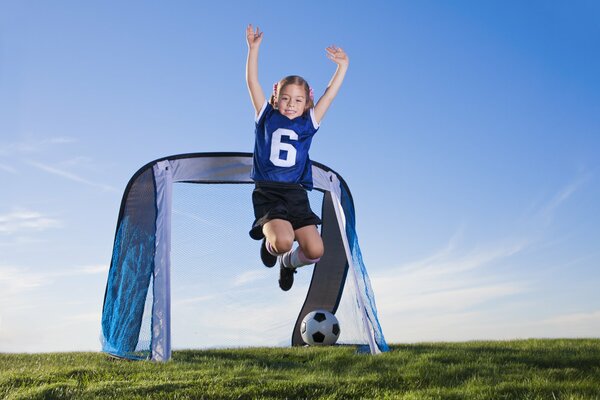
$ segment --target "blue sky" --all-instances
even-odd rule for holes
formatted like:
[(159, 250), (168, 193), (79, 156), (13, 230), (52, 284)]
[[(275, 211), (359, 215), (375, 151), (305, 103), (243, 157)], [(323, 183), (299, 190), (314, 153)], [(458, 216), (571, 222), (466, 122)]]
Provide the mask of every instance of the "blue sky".
[(265, 30), (258, 75), (265, 90), (284, 75), (301, 74), (320, 95), (335, 69), (323, 50), (334, 42), (350, 55), (350, 68), (340, 94), (326, 116), (311, 151), (312, 158), (337, 170), (350, 185), (357, 210), (357, 229), (365, 261), (372, 280), (385, 335), (390, 342), (551, 337), (598, 337), (600, 333), (600, 175), (600, 6), (595, 1), (480, 1), (348, 2), (303, 2), (302, 9), (291, 12), (278, 2), (146, 2), (8, 1), (0, 3), (0, 310), (0, 351), (98, 350), (99, 319), (121, 194), (134, 171), (151, 160), (173, 154), (209, 151), (252, 151), (253, 116), (244, 78), (246, 25), (251, 22)]

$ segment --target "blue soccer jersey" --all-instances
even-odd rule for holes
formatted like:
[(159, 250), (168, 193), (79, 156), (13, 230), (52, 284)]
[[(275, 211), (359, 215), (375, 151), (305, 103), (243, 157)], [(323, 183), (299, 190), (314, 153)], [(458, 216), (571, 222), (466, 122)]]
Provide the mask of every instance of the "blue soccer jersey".
[(309, 156), (309, 149), (314, 135), (319, 127), (315, 119), (313, 108), (309, 113), (291, 120), (274, 109), (271, 104), (266, 101), (256, 119), (255, 144), (253, 159), (253, 168), (251, 176), (254, 181), (261, 182), (298, 183), (310, 191), (313, 186), (311, 164)]

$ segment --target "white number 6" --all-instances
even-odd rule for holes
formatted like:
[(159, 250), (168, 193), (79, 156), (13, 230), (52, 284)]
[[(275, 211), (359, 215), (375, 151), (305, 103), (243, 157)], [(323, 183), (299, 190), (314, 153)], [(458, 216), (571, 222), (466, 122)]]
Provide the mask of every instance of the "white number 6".
[[(287, 136), (291, 140), (298, 140), (298, 135), (292, 130), (280, 128), (273, 133), (271, 146), (270, 161), (275, 165), (281, 167), (290, 167), (296, 164), (296, 149), (291, 143), (281, 143), (282, 136)], [(286, 155), (284, 159), (280, 158), (281, 151), (286, 151)]]

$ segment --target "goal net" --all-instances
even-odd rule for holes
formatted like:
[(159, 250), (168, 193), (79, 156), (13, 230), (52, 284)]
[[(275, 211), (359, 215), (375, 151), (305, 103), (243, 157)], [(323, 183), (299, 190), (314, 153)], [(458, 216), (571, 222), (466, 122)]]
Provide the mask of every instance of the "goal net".
[(136, 173), (126, 188), (119, 215), (102, 316), (102, 351), (124, 358), (163, 361), (170, 359), (172, 349), (291, 346), (305, 345), (298, 330), (303, 317), (314, 309), (325, 309), (334, 313), (340, 322), (341, 332), (338, 343), (364, 346), (372, 353), (387, 351), (387, 346), (378, 320), (374, 297), (362, 259), (356, 235), (352, 200), (346, 184), (338, 174), (318, 162), (313, 165), (314, 190), (309, 192), (310, 208), (324, 220), (320, 230), (325, 246), (325, 254), (317, 264), (298, 269), (292, 289), (284, 293), (278, 286), (278, 266), (269, 269), (262, 265), (259, 255), (260, 242), (250, 239), (248, 232), (254, 219), (251, 198), (254, 185), (250, 178), (252, 155), (247, 153), (202, 153), (168, 157), (149, 163)]

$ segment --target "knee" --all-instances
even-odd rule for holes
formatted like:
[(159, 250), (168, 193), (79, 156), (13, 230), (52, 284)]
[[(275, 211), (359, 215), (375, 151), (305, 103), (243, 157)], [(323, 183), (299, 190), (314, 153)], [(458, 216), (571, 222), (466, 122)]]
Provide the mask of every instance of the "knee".
[(318, 242), (310, 245), (303, 249), (304, 255), (309, 259), (314, 260), (319, 259), (323, 256), (324, 252), (324, 247), (322, 242)]
[(284, 237), (278, 236), (271, 245), (274, 249), (276, 252), (280, 254), (285, 253), (291, 250), (293, 245), (294, 239), (289, 237)]

